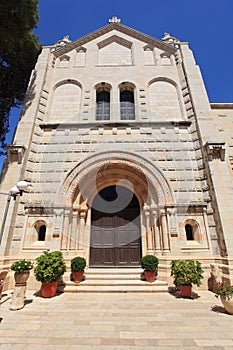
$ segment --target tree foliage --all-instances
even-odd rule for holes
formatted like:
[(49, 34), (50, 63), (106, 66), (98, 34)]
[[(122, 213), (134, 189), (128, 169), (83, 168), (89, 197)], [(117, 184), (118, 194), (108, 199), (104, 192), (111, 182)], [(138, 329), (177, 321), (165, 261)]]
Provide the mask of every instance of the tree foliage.
[(5, 144), (5, 138), (6, 134), (9, 130), (9, 116), (12, 107), (17, 107), (22, 104), (30, 77), (31, 72), (34, 66), (42, 46), (38, 42), (38, 37), (31, 31), (35, 28), (38, 21), (38, 0), (0, 0), (0, 86), (0, 145), (4, 150)]

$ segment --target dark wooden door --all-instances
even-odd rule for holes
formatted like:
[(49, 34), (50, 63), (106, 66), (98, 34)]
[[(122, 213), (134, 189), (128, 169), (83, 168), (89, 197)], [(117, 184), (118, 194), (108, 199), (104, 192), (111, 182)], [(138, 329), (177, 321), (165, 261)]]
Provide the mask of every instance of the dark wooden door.
[[(91, 247), (90, 248), (90, 266), (136, 266), (140, 265), (141, 253), (140, 214), (139, 204), (137, 198), (131, 193), (132, 198), (125, 208), (118, 208), (114, 199), (115, 186), (111, 186), (104, 192), (99, 194), (103, 196), (107, 206), (103, 212), (104, 204), (101, 211), (100, 206), (100, 201), (96, 200), (92, 209)], [(122, 188), (120, 195), (122, 196), (130, 190)], [(108, 194), (108, 199), (103, 195), (107, 192)], [(120, 199), (118, 203), (124, 203)]]

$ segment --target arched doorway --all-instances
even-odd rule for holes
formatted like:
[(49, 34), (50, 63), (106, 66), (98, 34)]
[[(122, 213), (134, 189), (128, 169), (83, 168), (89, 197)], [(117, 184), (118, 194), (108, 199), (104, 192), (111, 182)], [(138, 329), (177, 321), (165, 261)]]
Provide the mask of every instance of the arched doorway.
[(114, 185), (103, 189), (97, 194), (92, 203), (91, 216), (91, 235), (90, 258), (90, 265), (93, 266), (140, 266), (141, 252), (140, 206), (136, 196), (128, 189), (124, 187)]

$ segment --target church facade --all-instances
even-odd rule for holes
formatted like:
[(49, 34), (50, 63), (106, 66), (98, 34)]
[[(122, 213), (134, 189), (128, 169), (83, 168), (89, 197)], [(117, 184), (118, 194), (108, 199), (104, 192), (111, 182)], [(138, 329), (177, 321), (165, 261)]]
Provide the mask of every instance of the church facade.
[[(35, 258), (45, 250), (61, 250), (67, 260), (77, 255), (85, 256), (88, 267), (139, 267), (141, 257), (147, 254), (153, 254), (159, 257), (161, 276), (169, 280), (170, 272), (169, 264), (172, 259), (196, 259), (202, 262), (206, 282), (213, 265), (223, 278), (233, 281), (233, 247), (232, 224), (233, 190), (233, 147), (232, 132), (233, 104), (209, 103), (202, 76), (187, 42), (182, 42), (166, 33), (161, 41), (121, 24), (119, 18), (113, 17), (107, 25), (73, 42), (66, 37), (51, 46), (44, 47), (32, 74), (21, 117), (12, 142), (7, 149), (7, 158), (4, 164), (1, 177), (1, 191), (6, 192), (20, 180), (26, 180), (30, 185), (24, 194), (11, 201), (0, 248), (2, 265), (7, 265), (14, 258)], [(1, 218), (5, 209), (3, 204), (0, 210)]]

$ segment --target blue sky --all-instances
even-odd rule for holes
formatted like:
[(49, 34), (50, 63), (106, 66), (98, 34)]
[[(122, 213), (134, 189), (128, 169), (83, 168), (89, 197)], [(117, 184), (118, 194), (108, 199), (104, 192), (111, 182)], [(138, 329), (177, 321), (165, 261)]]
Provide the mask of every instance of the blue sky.
[[(90, 0), (83, 1), (75, 0), (39, 0), (39, 12), (40, 18), (36, 32), (39, 37), (39, 41), (44, 45), (53, 44), (65, 35), (69, 35), (71, 40), (75, 40), (107, 24), (110, 17), (115, 16), (120, 17), (123, 24), (160, 39), (163, 37), (164, 32), (168, 32), (182, 41), (188, 41), (197, 62), (200, 66), (206, 86), (210, 102), (233, 102), (233, 0), (146, 0), (142, 1), (134, 0)], [(12, 135), (19, 116), (20, 110), (13, 110), (10, 120), (11, 130), (7, 137), (7, 143), (11, 143)], [(0, 169), (4, 158), (0, 157)]]

